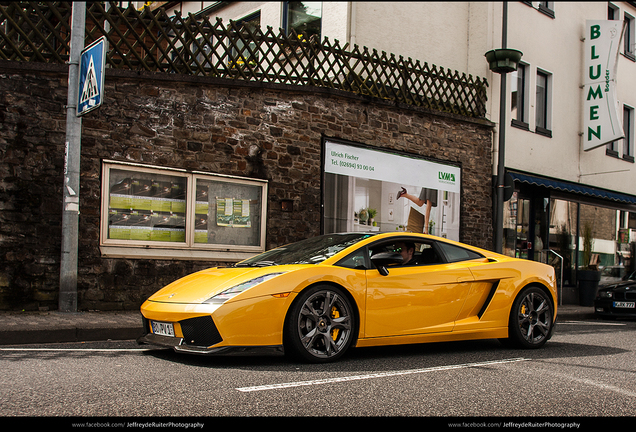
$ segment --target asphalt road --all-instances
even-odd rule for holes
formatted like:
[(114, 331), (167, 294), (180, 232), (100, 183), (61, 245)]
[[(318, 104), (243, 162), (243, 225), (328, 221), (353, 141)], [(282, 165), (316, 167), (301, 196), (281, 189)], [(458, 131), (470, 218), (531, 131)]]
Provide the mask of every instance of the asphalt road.
[(220, 416), (262, 417), (408, 416), (470, 419), (474, 426), (477, 417), (500, 423), (540, 418), (579, 421), (602, 415), (608, 419), (636, 415), (636, 322), (632, 321), (561, 322), (552, 340), (541, 350), (519, 350), (503, 348), (496, 340), (357, 349), (339, 362), (325, 365), (312, 365), (293, 362), (284, 357), (199, 357), (139, 346), (132, 341), (8, 346), (0, 347), (0, 404), (3, 416), (99, 418), (103, 421), (126, 418), (129, 427), (131, 418), (141, 421), (172, 416), (205, 422)]

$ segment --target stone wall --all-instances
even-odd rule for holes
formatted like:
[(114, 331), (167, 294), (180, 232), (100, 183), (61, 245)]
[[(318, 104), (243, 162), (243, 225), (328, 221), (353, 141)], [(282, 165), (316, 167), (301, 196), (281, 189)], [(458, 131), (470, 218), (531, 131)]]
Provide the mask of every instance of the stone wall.
[[(492, 244), (491, 123), (390, 104), (333, 90), (231, 82), (209, 78), (162, 74), (141, 74), (110, 69), (106, 73), (104, 106), (83, 117), (81, 172), (78, 289), (78, 309), (136, 309), (151, 293), (181, 276), (215, 264), (211, 262), (143, 260), (102, 258), (99, 251), (101, 163), (106, 159), (264, 179), (269, 183), (267, 237), (267, 248), (320, 234), (321, 206), (321, 141), (326, 136), (460, 164), (462, 168), (462, 197), (460, 241), (489, 249)], [(0, 65), (0, 309), (57, 309), (59, 275), (67, 71), (65, 67), (2, 61)], [(293, 212), (282, 212), (280, 200), (293, 200)]]

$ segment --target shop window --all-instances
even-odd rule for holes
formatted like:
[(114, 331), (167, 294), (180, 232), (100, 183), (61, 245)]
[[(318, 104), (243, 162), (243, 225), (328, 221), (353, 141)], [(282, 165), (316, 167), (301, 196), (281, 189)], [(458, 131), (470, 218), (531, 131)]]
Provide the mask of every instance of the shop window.
[(430, 161), (414, 155), (399, 154), (327, 138), (324, 142), (323, 177), (323, 233), (359, 231), (372, 231), (389, 232), (402, 231), (426, 233), (458, 241), (460, 224), (461, 168), (454, 165)]
[(265, 181), (203, 173), (138, 165), (109, 161), (103, 163), (101, 243), (102, 254), (108, 256), (149, 257), (172, 259), (204, 259), (228, 261), (237, 261), (264, 250), (267, 185)]
[(288, 35), (291, 34), (292, 29), (296, 32), (298, 38), (304, 41), (308, 41), (313, 38), (320, 42), (321, 36), (321, 26), (322, 2), (284, 2), (283, 27)]

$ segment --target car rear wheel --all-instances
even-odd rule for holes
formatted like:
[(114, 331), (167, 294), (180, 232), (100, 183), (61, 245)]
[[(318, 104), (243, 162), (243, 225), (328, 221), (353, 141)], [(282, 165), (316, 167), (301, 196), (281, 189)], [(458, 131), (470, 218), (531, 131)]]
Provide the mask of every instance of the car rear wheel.
[(356, 320), (352, 304), (343, 291), (335, 287), (322, 285), (310, 288), (302, 292), (291, 308), (285, 331), (285, 346), (286, 352), (307, 361), (318, 363), (333, 361), (341, 357), (351, 345), (355, 336)]
[(553, 306), (550, 297), (541, 289), (537, 287), (527, 287), (522, 290), (514, 301), (510, 316), (509, 327), (509, 337), (507, 341), (511, 344), (523, 348), (539, 348), (544, 345), (551, 336), (553, 324)]

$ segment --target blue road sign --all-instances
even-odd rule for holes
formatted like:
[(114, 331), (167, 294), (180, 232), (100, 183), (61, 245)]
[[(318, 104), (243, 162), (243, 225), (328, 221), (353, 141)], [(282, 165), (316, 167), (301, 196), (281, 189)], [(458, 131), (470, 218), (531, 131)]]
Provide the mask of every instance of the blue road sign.
[(103, 100), (104, 82), (105, 54), (106, 38), (102, 37), (83, 50), (80, 59), (79, 86), (78, 93), (77, 116), (83, 115), (101, 106)]

